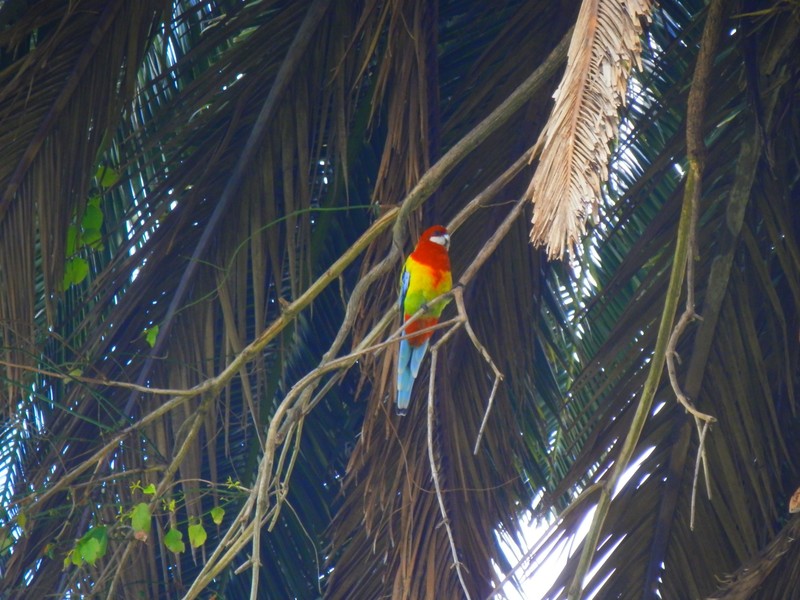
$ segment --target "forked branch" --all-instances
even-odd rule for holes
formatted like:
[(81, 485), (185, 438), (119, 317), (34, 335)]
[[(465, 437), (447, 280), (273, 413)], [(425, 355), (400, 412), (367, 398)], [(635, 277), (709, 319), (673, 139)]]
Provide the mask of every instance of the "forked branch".
[(463, 298), (463, 287), (456, 287), (450, 292), (454, 297), (458, 313), (456, 317), (450, 321), (453, 326), (432, 346), (427, 409), (427, 437), (428, 453), (432, 477), (443, 523), (447, 533), (454, 567), (466, 599), (470, 599), (469, 591), (465, 581), (446, 507), (442, 491), (433, 442), (433, 435), (435, 412), (436, 369), (438, 362), (438, 354), (443, 345), (448, 342), (459, 328), (465, 327), (472, 342), (494, 371), (495, 375), (495, 380), (475, 446), (475, 454), (499, 384), (504, 377), (492, 360), (488, 352), (478, 340), (469, 322)]

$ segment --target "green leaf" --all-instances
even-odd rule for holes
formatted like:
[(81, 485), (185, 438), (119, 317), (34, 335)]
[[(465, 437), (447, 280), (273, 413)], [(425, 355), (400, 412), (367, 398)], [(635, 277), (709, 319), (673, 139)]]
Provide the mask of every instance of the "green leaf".
[(80, 567), (83, 563), (77, 548), (72, 548), (67, 554), (64, 559), (63, 568), (65, 569), (71, 565)]
[[(93, 566), (97, 560), (105, 555), (107, 549), (108, 535), (106, 526), (92, 527), (77, 543), (76, 548), (81, 560)], [(73, 563), (75, 563), (75, 558), (73, 555)], [(79, 567), (79, 562), (75, 564)]]
[(224, 517), (225, 511), (222, 507), (217, 506), (211, 509), (210, 514), (213, 522), (217, 525), (221, 525)]
[(197, 548), (203, 545), (206, 541), (207, 535), (202, 523), (198, 522), (188, 526), (188, 535), (190, 543), (193, 548)]
[(81, 224), (84, 231), (92, 229), (99, 230), (103, 223), (103, 213), (99, 206), (96, 206), (90, 201), (84, 213)]
[(91, 529), (89, 534), (100, 543), (100, 556), (105, 555), (107, 549), (108, 539), (107, 526), (100, 526)]
[(63, 289), (65, 290), (72, 285), (76, 285), (82, 282), (87, 276), (89, 272), (89, 267), (88, 263), (85, 259), (78, 257), (66, 261), (63, 283)]
[(89, 271), (89, 267), (88, 262), (84, 259), (79, 257), (72, 260), (74, 264), (73, 277), (73, 282), (77, 284), (81, 283), (88, 275)]
[(119, 173), (115, 170), (105, 166), (100, 166), (96, 172), (95, 177), (102, 188), (106, 189), (112, 186), (118, 182), (120, 178)]
[(156, 491), (156, 487), (154, 483), (150, 483), (142, 489), (142, 492), (147, 495), (155, 495)]
[(149, 534), (151, 527), (151, 514), (149, 506), (147, 503), (142, 502), (137, 504), (133, 509), (131, 515), (131, 526), (136, 531), (141, 531), (147, 534)]
[(78, 548), (81, 559), (87, 563), (93, 566), (100, 556), (100, 543), (97, 539), (89, 538), (91, 539), (84, 540), (79, 543)]
[(159, 325), (155, 325), (150, 328), (145, 330), (144, 335), (147, 342), (151, 348), (155, 346), (159, 330)]
[(167, 548), (174, 553), (183, 553), (185, 550), (185, 545), (182, 540), (183, 536), (179, 530), (175, 529), (170, 529), (166, 534), (164, 538), (164, 542)]
[(77, 378), (82, 376), (84, 371), (80, 368), (76, 368), (74, 369), (73, 369), (68, 372), (68, 377), (64, 381), (68, 383), (74, 381), (73, 377), (74, 378)]
[(99, 229), (84, 229), (82, 236), (82, 240), (84, 245), (96, 250), (103, 250), (102, 235)]

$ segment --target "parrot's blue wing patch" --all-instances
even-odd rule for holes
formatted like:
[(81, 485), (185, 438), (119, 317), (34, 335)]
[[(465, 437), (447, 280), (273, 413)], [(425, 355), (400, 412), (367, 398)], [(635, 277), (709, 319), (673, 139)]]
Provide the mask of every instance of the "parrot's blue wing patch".
[(401, 287), (399, 297), (399, 306), (401, 314), (401, 318), (403, 317), (404, 305), (405, 298), (408, 290), (410, 279), (410, 274), (405, 268), (401, 276)]

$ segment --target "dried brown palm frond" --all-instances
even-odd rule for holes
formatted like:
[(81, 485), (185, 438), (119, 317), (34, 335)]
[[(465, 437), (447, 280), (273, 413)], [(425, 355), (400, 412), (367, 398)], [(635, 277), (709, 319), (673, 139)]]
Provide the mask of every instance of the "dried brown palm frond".
[(586, 219), (596, 215), (601, 199), (601, 187), (608, 177), (608, 163), (611, 151), (610, 145), (617, 136), (619, 121), (618, 111), (625, 101), (629, 73), (634, 64), (638, 64), (641, 47), (642, 22), (649, 17), (651, 2), (647, 0), (620, 2), (616, 0), (583, 0), (569, 48), (567, 69), (554, 95), (555, 105), (542, 134), (543, 148), (541, 160), (526, 193), (535, 207), (532, 220), (531, 241), (536, 246), (546, 246), (549, 258), (560, 258), (574, 247), (585, 230)]

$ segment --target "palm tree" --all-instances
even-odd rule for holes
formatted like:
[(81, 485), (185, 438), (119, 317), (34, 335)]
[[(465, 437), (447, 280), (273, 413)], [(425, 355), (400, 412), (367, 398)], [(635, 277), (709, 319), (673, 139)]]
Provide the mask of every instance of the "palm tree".
[[(482, 598), (524, 583), (541, 557), (573, 538), (575, 549), (548, 596), (576, 595), (590, 566), (598, 568), (585, 587), (604, 597), (790, 597), (798, 581), (795, 519), (787, 516), (788, 499), (799, 484), (796, 397), (800, 295), (797, 216), (798, 5), (664, 0), (653, 10), (596, 218), (568, 260), (553, 260), (529, 243), (532, 208), (526, 192), (537, 169), (532, 149), (549, 116), (572, 36), (586, 36), (575, 3), (256, 1), (8, 0), (0, 5), (0, 340), (2, 375), (0, 562), (2, 595), (9, 597), (452, 598)], [(423, 227), (437, 221), (451, 226), (454, 280), (461, 281), (437, 349), (423, 367), (408, 416), (398, 419), (391, 408), (393, 374), (396, 282), (400, 261)], [(531, 517), (554, 521), (544, 544), (515, 562), (503, 544), (527, 551), (518, 523)], [(688, 287), (699, 315), (669, 344), (670, 306), (682, 313)], [(575, 531), (598, 500), (602, 510), (584, 551)], [(709, 431), (676, 401), (676, 388), (714, 422)], [(680, 252), (688, 247), (690, 270), (682, 287)], [(698, 192), (696, 233), (690, 226), (692, 189)], [(613, 490), (630, 458), (636, 473)], [(673, 383), (661, 371), (660, 356), (674, 366)]]

